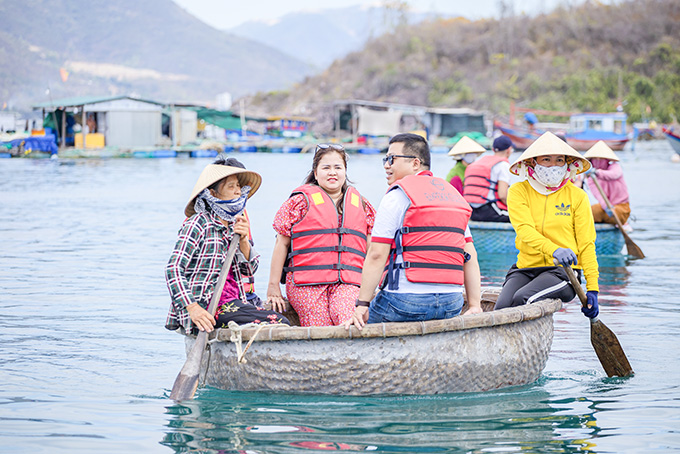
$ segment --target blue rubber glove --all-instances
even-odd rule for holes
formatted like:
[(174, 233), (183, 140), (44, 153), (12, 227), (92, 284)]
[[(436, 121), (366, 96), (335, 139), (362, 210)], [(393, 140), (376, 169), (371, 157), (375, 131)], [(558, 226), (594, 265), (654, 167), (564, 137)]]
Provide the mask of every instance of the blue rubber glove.
[(588, 291), (586, 295), (587, 295), (587, 305), (591, 307), (582, 306), (581, 310), (584, 315), (589, 318), (595, 318), (599, 314), (598, 295), (598, 291)]
[(564, 267), (569, 266), (572, 264), (577, 265), (577, 257), (575, 253), (571, 249), (567, 248), (559, 248), (553, 253), (553, 257)]
[(605, 213), (611, 218), (615, 217), (614, 216), (614, 212), (613, 214), (612, 210), (607, 207), (607, 208), (604, 209)]

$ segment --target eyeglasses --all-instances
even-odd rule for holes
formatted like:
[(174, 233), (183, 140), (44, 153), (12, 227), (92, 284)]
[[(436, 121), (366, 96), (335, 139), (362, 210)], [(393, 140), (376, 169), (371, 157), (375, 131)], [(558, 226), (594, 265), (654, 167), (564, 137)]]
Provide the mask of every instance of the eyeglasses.
[(318, 144), (316, 149), (315, 152), (321, 150), (332, 149), (332, 150), (344, 152), (345, 150), (343, 146), (335, 144), (331, 144), (323, 143), (322, 144)]
[(417, 158), (416, 156), (400, 155), (388, 155), (382, 159), (383, 164), (387, 164), (386, 163), (390, 166), (392, 166), (394, 162), (394, 158), (400, 157), (403, 158), (409, 158), (413, 159)]

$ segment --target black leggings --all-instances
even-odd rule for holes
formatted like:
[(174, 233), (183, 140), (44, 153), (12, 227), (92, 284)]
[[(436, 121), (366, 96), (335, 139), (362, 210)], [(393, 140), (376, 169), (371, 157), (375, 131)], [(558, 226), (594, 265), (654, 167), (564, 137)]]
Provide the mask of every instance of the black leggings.
[(216, 328), (222, 328), (227, 327), (230, 320), (240, 325), (251, 323), (258, 323), (262, 322), (275, 323), (279, 323), (291, 325), (287, 318), (275, 311), (262, 309), (255, 306), (249, 303), (244, 303), (239, 299), (235, 299), (227, 303), (223, 311), (217, 317), (216, 322)]
[(474, 221), (493, 222), (510, 222), (507, 212), (497, 207), (495, 203), (489, 203), (473, 209), (473, 211), (470, 220)]
[[(563, 267), (540, 267), (519, 269), (514, 263), (508, 272), (500, 294), (496, 303), (495, 309), (518, 306), (537, 301), (541, 299), (550, 298), (560, 299), (564, 302), (572, 301), (576, 294)], [(581, 270), (576, 270), (579, 282), (581, 275)]]

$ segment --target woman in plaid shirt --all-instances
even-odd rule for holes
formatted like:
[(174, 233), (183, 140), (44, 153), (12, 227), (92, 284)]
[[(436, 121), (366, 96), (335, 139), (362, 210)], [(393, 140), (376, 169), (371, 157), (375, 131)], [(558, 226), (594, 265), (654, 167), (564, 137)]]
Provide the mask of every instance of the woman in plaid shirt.
[[(187, 332), (212, 331), (214, 327), (222, 327), (232, 320), (239, 324), (252, 323), (289, 323), (286, 318), (274, 311), (268, 311), (248, 303), (244, 286), (244, 276), (252, 276), (258, 268), (259, 256), (252, 246), (249, 236), (249, 224), (243, 213), (247, 199), (255, 193), (261, 183), (260, 174), (246, 170), (234, 157), (226, 160), (220, 159), (203, 170), (185, 209), (186, 218), (179, 232), (178, 239), (166, 268), (166, 280), (172, 301), (165, 326), (172, 331), (182, 327)], [(224, 286), (214, 318), (206, 309), (211, 300), (228, 247), (235, 233), (240, 234), (239, 246)]]

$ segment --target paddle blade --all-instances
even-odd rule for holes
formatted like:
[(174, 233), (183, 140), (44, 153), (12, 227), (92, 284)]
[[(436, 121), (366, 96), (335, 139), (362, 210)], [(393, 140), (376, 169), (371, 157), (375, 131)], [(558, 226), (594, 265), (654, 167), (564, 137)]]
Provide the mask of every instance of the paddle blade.
[(180, 373), (176, 378), (170, 395), (170, 399), (177, 401), (189, 400), (193, 398), (198, 385), (199, 378), (198, 374), (186, 375)]
[(628, 255), (641, 259), (646, 257), (637, 244), (627, 235), (627, 233), (622, 230), (627, 250)]
[(180, 401), (192, 399), (194, 395), (198, 385), (201, 364), (205, 347), (207, 343), (207, 332), (200, 332), (187, 356), (186, 362), (177, 377), (175, 381), (169, 397), (176, 401)]
[(615, 334), (601, 321), (596, 319), (591, 321), (591, 343), (608, 377), (618, 376), (619, 377), (626, 377), (633, 374), (632, 368)]

